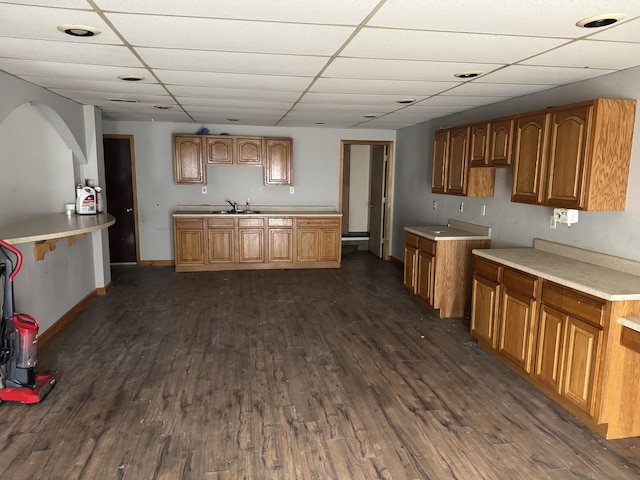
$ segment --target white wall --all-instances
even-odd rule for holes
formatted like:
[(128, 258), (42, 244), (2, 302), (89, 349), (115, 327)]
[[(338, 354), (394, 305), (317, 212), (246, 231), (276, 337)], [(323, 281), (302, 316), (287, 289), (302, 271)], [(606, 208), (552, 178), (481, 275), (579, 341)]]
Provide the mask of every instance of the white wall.
[(214, 134), (225, 132), (231, 135), (246, 135), (292, 137), (294, 159), (293, 176), (295, 191), (294, 195), (289, 195), (289, 187), (266, 187), (263, 183), (263, 170), (259, 167), (229, 166), (207, 166), (207, 195), (202, 194), (200, 185), (175, 185), (173, 179), (173, 158), (172, 135), (176, 133), (191, 134), (196, 132), (203, 126), (196, 124), (161, 122), (115, 122), (104, 120), (103, 133), (118, 134), (130, 134), (134, 136), (141, 260), (173, 260), (173, 241), (172, 214), (178, 204), (225, 204), (227, 199), (243, 204), (249, 197), (251, 205), (327, 205), (339, 210), (340, 140), (395, 140), (395, 131), (379, 130), (248, 126), (204, 125)]
[[(36, 102), (51, 107), (69, 129), (79, 145), (85, 150), (86, 138), (101, 138), (101, 132), (95, 130), (95, 125), (85, 130), (84, 112), (87, 108), (16, 78), (0, 72), (0, 172), (0, 228), (34, 215), (59, 212), (63, 215), (63, 203), (75, 199), (73, 158), (72, 151), (52, 125), (30, 102)], [(102, 262), (104, 251), (97, 252), (93, 237), (98, 233), (86, 236), (70, 247), (64, 239), (58, 241), (55, 250), (46, 254), (44, 260), (35, 262), (32, 243), (15, 245), (23, 254), (23, 266), (14, 283), (16, 310), (33, 315), (38, 319), (42, 333), (98, 286), (104, 286), (104, 278), (99, 285), (94, 272), (94, 255)], [(96, 154), (93, 162), (102, 161)]]
[(371, 147), (368, 145), (350, 145), (350, 174), (349, 197), (349, 223), (348, 228), (349, 232), (369, 232), (370, 174), (370, 153)]
[[(613, 255), (640, 260), (638, 241), (640, 237), (640, 196), (637, 192), (640, 185), (640, 112), (636, 116), (636, 121), (625, 212), (579, 212), (579, 223), (570, 227), (559, 225), (555, 231), (549, 228), (549, 218), (553, 210), (549, 207), (533, 206), (510, 202), (512, 169), (497, 169), (495, 194), (493, 198), (469, 198), (431, 193), (431, 163), (434, 131), (441, 126), (458, 125), (519, 113), (601, 97), (637, 99), (640, 95), (640, 67), (629, 70), (522, 97), (490, 106), (478, 108), (397, 131), (394, 212), (394, 222), (392, 256), (403, 259), (404, 227), (412, 225), (443, 224), (450, 218), (492, 226), (492, 247), (531, 246), (533, 238), (540, 238)], [(481, 205), (486, 205), (487, 213), (484, 217), (480, 215)], [(464, 212), (459, 212), (459, 202), (464, 202)], [(432, 209), (434, 199), (439, 203), (436, 211)]]

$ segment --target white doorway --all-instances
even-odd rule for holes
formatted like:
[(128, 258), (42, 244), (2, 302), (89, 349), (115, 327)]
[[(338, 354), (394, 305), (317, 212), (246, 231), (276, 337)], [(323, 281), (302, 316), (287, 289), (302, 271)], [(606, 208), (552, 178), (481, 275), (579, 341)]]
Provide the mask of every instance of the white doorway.
[(340, 210), (343, 215), (343, 245), (357, 246), (360, 250), (368, 250), (379, 258), (389, 259), (388, 245), (390, 217), (390, 200), (393, 141), (356, 141), (342, 140), (341, 145)]

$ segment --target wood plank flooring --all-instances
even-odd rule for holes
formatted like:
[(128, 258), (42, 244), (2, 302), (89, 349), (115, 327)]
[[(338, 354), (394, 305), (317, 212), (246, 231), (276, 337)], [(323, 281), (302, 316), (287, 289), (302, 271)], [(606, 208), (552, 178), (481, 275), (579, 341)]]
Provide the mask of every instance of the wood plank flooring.
[(0, 408), (0, 479), (200, 479), (205, 480), (268, 479), (421, 479), (547, 479), (640, 479), (640, 438), (606, 442), (476, 346), (468, 331), (468, 319), (442, 320), (409, 299), (402, 287), (402, 272), (390, 262), (384, 262), (363, 251), (346, 255), (340, 270), (175, 273), (171, 267), (114, 266), (112, 291), (96, 299), (39, 351), (39, 371), (55, 371), (59, 382), (39, 405), (3, 404)]

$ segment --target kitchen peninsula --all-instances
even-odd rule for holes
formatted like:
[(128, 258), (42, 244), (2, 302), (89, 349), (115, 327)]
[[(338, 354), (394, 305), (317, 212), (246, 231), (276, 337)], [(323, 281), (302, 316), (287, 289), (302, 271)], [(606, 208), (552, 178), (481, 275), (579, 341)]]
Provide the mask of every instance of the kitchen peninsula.
[(341, 244), (342, 216), (333, 207), (319, 206), (254, 206), (247, 212), (214, 205), (180, 205), (173, 215), (175, 266), (177, 272), (265, 269), (340, 268), (341, 258)]

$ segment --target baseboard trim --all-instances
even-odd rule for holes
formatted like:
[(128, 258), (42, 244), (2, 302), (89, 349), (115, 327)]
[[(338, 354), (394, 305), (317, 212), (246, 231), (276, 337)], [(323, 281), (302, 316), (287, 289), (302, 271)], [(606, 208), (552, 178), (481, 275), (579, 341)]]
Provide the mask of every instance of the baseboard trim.
[(96, 289), (96, 294), (100, 296), (104, 296), (111, 290), (112, 286), (112, 282), (111, 281), (104, 287), (100, 287)]
[(150, 260), (148, 261), (139, 261), (138, 264), (140, 266), (175, 266), (175, 262), (172, 260)]
[(397, 258), (393, 256), (390, 256), (390, 261), (397, 266), (403, 268), (404, 266), (404, 262)]
[(74, 318), (80, 311), (84, 309), (91, 300), (98, 295), (98, 288), (90, 293), (58, 319), (55, 323), (44, 332), (38, 336), (38, 347), (40, 347), (48, 342), (51, 338)]

